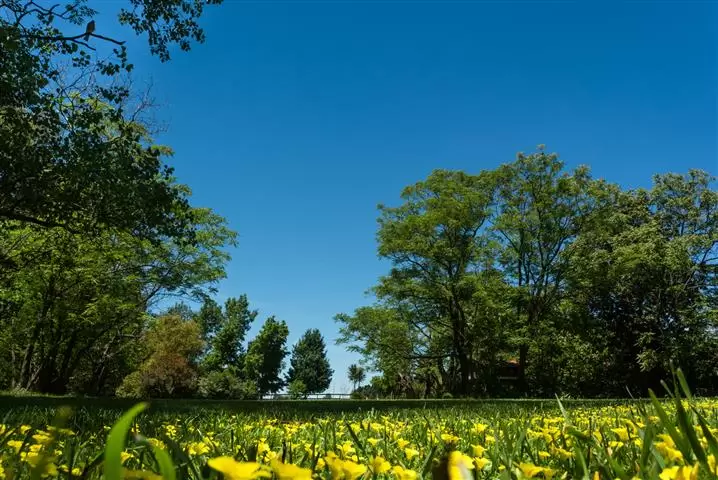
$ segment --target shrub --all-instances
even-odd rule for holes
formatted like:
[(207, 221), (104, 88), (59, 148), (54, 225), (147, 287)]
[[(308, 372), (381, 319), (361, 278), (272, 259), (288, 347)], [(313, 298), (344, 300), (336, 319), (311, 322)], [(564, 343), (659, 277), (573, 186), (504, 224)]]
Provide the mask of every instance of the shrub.
[(293, 380), (288, 387), (288, 392), (291, 399), (297, 399), (306, 398), (307, 392), (307, 388), (305, 384), (302, 380)]
[(225, 370), (223, 371), (212, 371), (201, 377), (198, 383), (198, 393), (202, 398), (219, 399), (233, 399), (248, 400), (257, 398), (257, 390), (256, 383), (252, 381), (241, 379), (231, 370)]

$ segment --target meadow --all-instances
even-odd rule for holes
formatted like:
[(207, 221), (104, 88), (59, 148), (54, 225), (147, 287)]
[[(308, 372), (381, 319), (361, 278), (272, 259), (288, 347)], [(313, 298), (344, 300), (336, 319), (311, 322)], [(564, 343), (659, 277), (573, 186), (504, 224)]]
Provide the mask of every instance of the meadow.
[(686, 389), (685, 395), (642, 401), (498, 401), (384, 402), (360, 401), (264, 402), (264, 406), (238, 403), (215, 404), (158, 402), (154, 407), (142, 402), (125, 412), (105, 406), (82, 405), (78, 401), (73, 410), (39, 404), (63, 399), (29, 399), (36, 404), (21, 406), (20, 399), (0, 403), (0, 475), (4, 478), (81, 478), (250, 479), (263, 478), (294, 479), (387, 479), (410, 480), (422, 478), (455, 479), (475, 478), (524, 479), (631, 479), (690, 480), (715, 477), (718, 448), (718, 400), (691, 398)]

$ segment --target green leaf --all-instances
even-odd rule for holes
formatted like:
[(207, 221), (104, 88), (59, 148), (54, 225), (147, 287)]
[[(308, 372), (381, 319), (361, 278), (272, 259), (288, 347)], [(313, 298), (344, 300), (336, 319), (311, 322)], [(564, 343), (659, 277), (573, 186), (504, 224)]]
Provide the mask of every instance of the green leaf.
[(104, 462), (104, 476), (105, 480), (123, 480), (123, 470), (121, 458), (121, 452), (124, 450), (128, 433), (136, 416), (147, 408), (148, 404), (143, 402), (135, 406), (124, 414), (113, 426), (109, 433), (105, 449)]

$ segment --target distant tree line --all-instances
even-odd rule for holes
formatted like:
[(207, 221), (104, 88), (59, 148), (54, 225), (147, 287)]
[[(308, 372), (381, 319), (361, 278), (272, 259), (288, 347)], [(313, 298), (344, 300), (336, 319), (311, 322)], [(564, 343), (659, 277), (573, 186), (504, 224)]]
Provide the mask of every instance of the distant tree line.
[(701, 170), (655, 175), (652, 188), (627, 190), (591, 176), (587, 166), (568, 171), (555, 154), (546, 153), (541, 145), (534, 154), (519, 154), (515, 161), (475, 175), (459, 171), (436, 170), (425, 180), (405, 188), (397, 207), (379, 206), (378, 254), (391, 262), (391, 268), (373, 289), (377, 303), (335, 317), (341, 328), (340, 343), (361, 354), (368, 368), (378, 373), (364, 389), (371, 395), (428, 396), (549, 396), (554, 395), (601, 396), (645, 395), (648, 388), (660, 389), (659, 381), (670, 377), (670, 363), (681, 367), (697, 392), (718, 393), (718, 198), (713, 177)]

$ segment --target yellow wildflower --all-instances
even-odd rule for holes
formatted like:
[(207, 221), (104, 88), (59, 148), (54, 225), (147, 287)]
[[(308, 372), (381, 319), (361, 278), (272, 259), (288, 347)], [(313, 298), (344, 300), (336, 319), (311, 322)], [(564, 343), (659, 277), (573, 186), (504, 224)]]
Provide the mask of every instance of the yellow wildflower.
[(661, 480), (696, 480), (698, 476), (698, 465), (697, 463), (694, 467), (684, 466), (675, 466), (664, 468), (662, 472), (658, 475)]
[(482, 457), (486, 449), (483, 446), (479, 445), (471, 445), (472, 449), (472, 452), (475, 457)]
[(406, 458), (410, 461), (417, 456), (418, 456), (420, 452), (418, 450), (410, 448), (405, 448), (404, 451)]
[(226, 456), (210, 459), (207, 464), (213, 469), (223, 474), (227, 480), (253, 480), (259, 478), (270, 478), (271, 474), (263, 468), (259, 463), (253, 462), (238, 462), (231, 457)]
[(280, 480), (311, 480), (312, 476), (312, 472), (310, 469), (304, 468), (291, 464), (285, 464), (277, 460), (273, 460), (270, 464), (272, 469)]
[(417, 480), (419, 474), (415, 471), (410, 469), (406, 469), (398, 465), (392, 468), (391, 473), (399, 480)]
[(408, 446), (410, 442), (401, 438), (398, 438), (396, 441), (397, 445), (399, 449), (403, 449)]
[(391, 464), (387, 460), (380, 456), (377, 456), (372, 459), (369, 466), (370, 470), (376, 475), (381, 474), (387, 472), (391, 469)]
[(473, 478), (469, 471), (475, 469), (471, 458), (461, 453), (462, 452), (452, 451), (448, 457), (448, 474), (449, 480), (462, 480), (470, 478)]
[(187, 450), (190, 455), (201, 455), (209, 453), (210, 449), (208, 445), (203, 442), (193, 442), (187, 445)]
[(18, 440), (9, 440), (7, 443), (8, 446), (14, 449), (16, 453), (18, 453), (22, 447), (23, 443), (22, 441)]
[(539, 474), (543, 472), (543, 468), (535, 465), (531, 463), (520, 463), (518, 466), (520, 472), (523, 478), (532, 478)]

